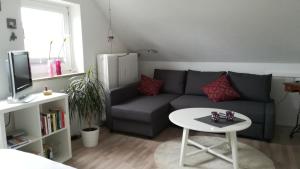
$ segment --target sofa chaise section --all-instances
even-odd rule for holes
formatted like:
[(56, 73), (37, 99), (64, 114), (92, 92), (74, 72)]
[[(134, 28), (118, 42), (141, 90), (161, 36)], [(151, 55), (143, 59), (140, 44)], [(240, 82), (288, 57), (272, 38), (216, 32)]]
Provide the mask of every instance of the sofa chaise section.
[[(120, 89), (112, 90), (111, 97), (112, 103), (110, 112), (111, 128), (113, 130), (141, 135), (149, 137), (153, 137), (157, 135), (162, 129), (166, 128), (169, 124), (168, 116), (170, 111), (170, 101), (178, 97), (180, 95), (174, 94), (160, 94), (156, 96), (143, 96), (136, 93), (136, 86), (130, 86)], [(133, 97), (132, 97), (133, 92), (137, 94)], [(117, 105), (116, 102), (120, 102)]]
[(170, 102), (178, 97), (184, 93), (186, 71), (157, 70), (154, 75), (156, 79), (162, 80), (164, 84), (159, 95), (153, 96), (147, 96), (139, 94), (138, 89), (138, 84), (134, 84), (124, 87), (117, 89), (111, 91), (110, 96), (111, 103), (109, 112), (107, 114), (107, 119), (110, 129), (112, 130), (136, 134), (149, 137), (153, 137), (160, 133), (160, 131), (167, 127), (170, 123), (168, 117), (171, 110)]

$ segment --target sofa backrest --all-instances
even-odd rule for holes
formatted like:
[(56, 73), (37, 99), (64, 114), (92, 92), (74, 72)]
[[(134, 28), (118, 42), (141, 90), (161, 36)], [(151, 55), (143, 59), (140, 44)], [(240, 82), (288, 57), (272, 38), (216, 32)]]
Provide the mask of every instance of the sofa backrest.
[(189, 70), (188, 69), (187, 76), (185, 91), (185, 94), (190, 95), (205, 95), (202, 90), (201, 87), (217, 79), (223, 74), (227, 73), (225, 72), (205, 72)]
[[(222, 75), (227, 73), (225, 71), (215, 72), (206, 72), (190, 70), (186, 71), (176, 70), (169, 70), (155, 69), (154, 74), (154, 79), (162, 80), (164, 83), (161, 92), (166, 93), (178, 94), (197, 95), (201, 95), (205, 96), (206, 94), (202, 91), (201, 87), (217, 79)], [(242, 99), (247, 100), (267, 102), (271, 101), (270, 94), (271, 90), (272, 74), (264, 75), (260, 75), (244, 73), (239, 73), (228, 71), (227, 75), (232, 85), (240, 95)]]
[(172, 70), (167, 70), (155, 69), (154, 74), (154, 79), (161, 80), (164, 82), (161, 92), (166, 93), (179, 94), (183, 94), (184, 92), (185, 83), (186, 75), (186, 71)]
[(228, 72), (228, 76), (230, 80), (232, 85), (239, 93), (241, 97), (241, 99), (257, 101), (267, 102), (271, 100), (270, 96), (271, 88), (272, 74), (264, 75), (249, 74), (245, 73)]

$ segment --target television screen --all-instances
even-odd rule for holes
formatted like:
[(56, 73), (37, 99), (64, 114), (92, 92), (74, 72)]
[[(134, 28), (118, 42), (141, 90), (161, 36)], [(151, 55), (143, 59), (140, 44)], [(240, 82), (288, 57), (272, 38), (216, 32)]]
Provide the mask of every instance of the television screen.
[(11, 74), (13, 87), (16, 93), (25, 89), (31, 86), (32, 86), (32, 79), (30, 67), (29, 58), (28, 52), (10, 52), (9, 55), (10, 64), (10, 68), (14, 70), (9, 71), (13, 74)]
[(26, 53), (22, 53), (24, 54), (16, 55), (15, 55), (13, 59), (14, 65), (15, 84), (16, 91), (23, 90), (21, 89), (27, 86), (32, 82), (31, 79), (31, 71), (30, 73), (28, 58)]

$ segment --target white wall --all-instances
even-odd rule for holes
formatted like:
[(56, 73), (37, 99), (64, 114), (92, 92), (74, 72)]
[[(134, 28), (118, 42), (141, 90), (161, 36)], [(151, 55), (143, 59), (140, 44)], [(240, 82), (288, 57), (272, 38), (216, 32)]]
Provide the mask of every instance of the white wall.
[(289, 126), (293, 126), (295, 123), (296, 114), (298, 109), (300, 98), (298, 93), (289, 94), (284, 98), (285, 94), (283, 84), (285, 82), (289, 82), (297, 80), (300, 76), (300, 64), (266, 63), (240, 63), (218, 62), (166, 62), (144, 61), (140, 61), (140, 72), (146, 75), (153, 76), (154, 68), (161, 69), (186, 70), (191, 69), (191, 70), (208, 71), (232, 71), (248, 73), (261, 74), (273, 74), (272, 88), (271, 95), (275, 100), (276, 106), (276, 124), (280, 125)]
[[(300, 63), (300, 11), (300, 0), (111, 0), (113, 17), (113, 27), (119, 38), (126, 43), (128, 49), (135, 50), (147, 48), (157, 49), (160, 52), (156, 55), (145, 55), (141, 57), (142, 60), (155, 61), (179, 61), (186, 62), (190, 61), (211, 62), (264, 62), (291, 63), (296, 62)], [(107, 11), (107, 4), (108, 0), (94, 0), (98, 2), (103, 11)]]
[[(6, 97), (8, 94), (8, 84), (7, 77), (5, 71), (5, 59), (7, 59), (7, 51), (15, 49), (23, 49), (24, 47), (22, 29), (20, 29), (21, 25), (19, 21), (20, 17), (20, 11), (18, 10), (20, 5), (20, 1), (12, 0), (2, 0), (2, 10), (0, 13), (0, 65), (0, 99)], [(6, 18), (10, 17), (8, 18), (14, 18), (18, 19), (17, 26), (18, 30), (13, 30), (18, 37), (17, 41), (12, 42), (8, 41), (12, 31), (7, 29), (6, 24)]]
[[(96, 66), (96, 54), (110, 52), (106, 37), (108, 24), (105, 18), (94, 1), (90, 0), (67, 0), (70, 2), (79, 3), (81, 7), (82, 33), (83, 43), (84, 65), (85, 69), (89, 68), (92, 65)], [(4, 62), (7, 57), (7, 52), (10, 50), (20, 50), (24, 49), (23, 38), (23, 33), (21, 25), (20, 14), (20, 0), (1, 0), (2, 4), (2, 10), (0, 13), (0, 83), (0, 99), (4, 99), (9, 95), (8, 90), (8, 84), (7, 77), (5, 71), (5, 64)], [(68, 78), (59, 79), (40, 81), (35, 81), (32, 88), (26, 91), (27, 93), (34, 92), (39, 92), (43, 90), (44, 86), (47, 86), (55, 91), (62, 91), (68, 83)], [(6, 28), (6, 18), (9, 17), (17, 19), (17, 28), (15, 32), (18, 38), (15, 42), (9, 42), (9, 37), (11, 31)], [(126, 49), (118, 39), (115, 39), (114, 44), (114, 52), (126, 52)]]
[[(92, 65), (96, 66), (96, 54), (109, 52), (109, 48), (106, 37), (107, 31), (107, 22), (106, 20), (98, 8), (94, 1), (90, 0), (67, 0), (70, 2), (79, 3), (81, 6), (82, 31), (83, 42), (84, 64), (85, 69)], [(0, 99), (5, 99), (8, 95), (8, 84), (6, 75), (5, 70), (5, 63), (4, 61), (7, 57), (7, 52), (10, 50), (20, 50), (24, 49), (24, 45), (23, 40), (24, 37), (21, 24), (20, 15), (20, 0), (2, 0), (2, 10), (0, 13), (0, 30), (1, 28), (0, 37), (0, 82), (1, 80), (0, 89)], [(56, 80), (51, 80), (34, 82), (34, 86), (29, 92), (37, 91), (41, 91), (45, 85), (46, 85), (52, 88), (56, 91), (63, 89), (68, 80), (65, 79), (54, 79)], [(11, 42), (9, 40), (11, 30), (6, 29), (6, 18), (9, 17), (17, 19), (17, 26), (18, 28), (14, 31), (18, 37), (17, 41)], [(114, 52), (124, 52), (127, 50), (117, 38), (114, 42)]]

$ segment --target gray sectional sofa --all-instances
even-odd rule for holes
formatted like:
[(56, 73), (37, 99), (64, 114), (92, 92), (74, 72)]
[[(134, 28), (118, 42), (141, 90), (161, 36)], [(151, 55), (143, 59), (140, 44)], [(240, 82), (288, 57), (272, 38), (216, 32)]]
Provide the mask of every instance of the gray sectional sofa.
[[(153, 137), (158, 134), (170, 124), (168, 117), (169, 113), (178, 109), (196, 107), (207, 107), (231, 110), (241, 113), (249, 117), (252, 121), (251, 127), (237, 134), (243, 136), (263, 140), (271, 140), (273, 136), (275, 114), (274, 109), (274, 102), (270, 97), (272, 75), (258, 75), (230, 72), (204, 72), (188, 70), (189, 71), (163, 70), (156, 69), (153, 78), (163, 80), (164, 84), (160, 94), (156, 96), (148, 96), (140, 95), (137, 89), (137, 83), (117, 89), (111, 91), (110, 96), (110, 108), (107, 114), (107, 123), (110, 129), (114, 131), (119, 131), (141, 135), (149, 137)], [(241, 98), (238, 100), (219, 102), (211, 102), (201, 90), (201, 86), (215, 80), (224, 73), (226, 73), (231, 82), (233, 87), (240, 93)]]

